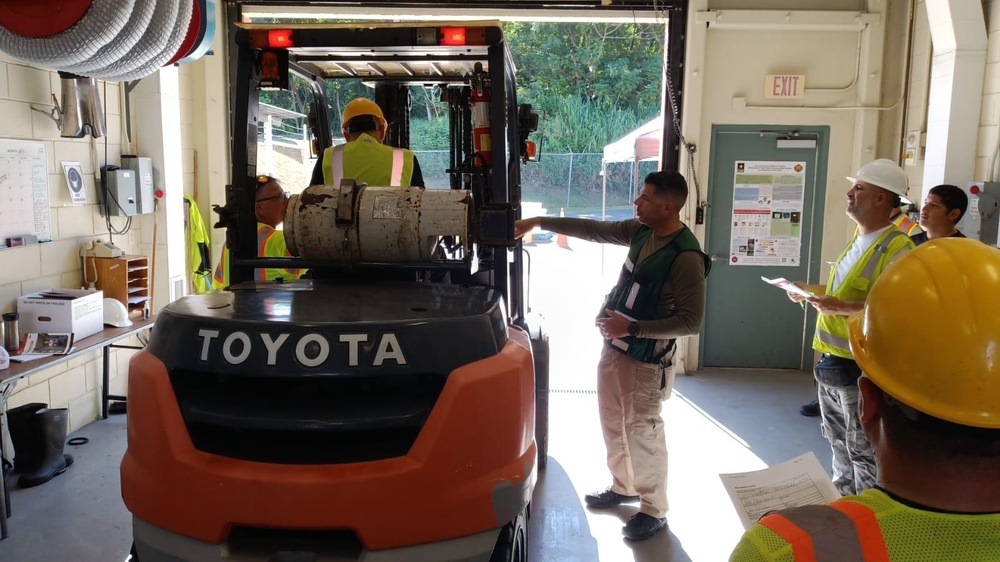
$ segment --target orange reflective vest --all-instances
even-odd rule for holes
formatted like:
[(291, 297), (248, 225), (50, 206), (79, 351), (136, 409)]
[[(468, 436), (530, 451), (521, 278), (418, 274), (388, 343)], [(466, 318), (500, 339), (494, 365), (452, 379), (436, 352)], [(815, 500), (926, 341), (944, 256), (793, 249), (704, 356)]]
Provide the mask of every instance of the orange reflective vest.
[(767, 527), (791, 545), (795, 562), (890, 562), (887, 547), (875, 512), (868, 506), (856, 502), (840, 501), (825, 505), (810, 505), (793, 508), (770, 514), (760, 520), (760, 524)]
[(896, 227), (904, 232), (907, 236), (911, 236), (920, 230), (919, 224), (911, 219), (909, 217), (907, 213), (902, 212), (891, 221)]
[[(257, 240), (258, 256), (265, 257), (290, 257), (284, 238), (283, 232), (278, 231), (266, 224), (258, 223), (257, 228)], [(298, 279), (304, 271), (300, 269), (290, 270), (276, 268), (254, 269), (254, 280), (259, 281), (273, 280), (280, 277), (287, 280)], [(220, 289), (229, 285), (229, 256), (227, 247), (224, 243), (220, 260), (217, 265), (213, 278), (213, 289)]]
[[(901, 213), (891, 220), (892, 224), (896, 226), (899, 230), (903, 231), (908, 237), (923, 231), (919, 224), (911, 219), (910, 219), (908, 214), (904, 212), (899, 212)], [(854, 235), (857, 236), (859, 232), (858, 226), (855, 229)]]

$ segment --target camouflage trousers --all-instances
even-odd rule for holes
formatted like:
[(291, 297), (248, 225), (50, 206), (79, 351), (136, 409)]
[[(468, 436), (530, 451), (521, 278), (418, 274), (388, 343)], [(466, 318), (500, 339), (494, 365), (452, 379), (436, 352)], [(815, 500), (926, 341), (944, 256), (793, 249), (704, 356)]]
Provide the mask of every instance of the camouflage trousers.
[(820, 406), (823, 434), (831, 444), (833, 455), (833, 483), (842, 495), (854, 495), (874, 486), (876, 482), (876, 471), (873, 453), (860, 421), (859, 412), (859, 390), (856, 384), (848, 387), (834, 387), (819, 383), (818, 395)]

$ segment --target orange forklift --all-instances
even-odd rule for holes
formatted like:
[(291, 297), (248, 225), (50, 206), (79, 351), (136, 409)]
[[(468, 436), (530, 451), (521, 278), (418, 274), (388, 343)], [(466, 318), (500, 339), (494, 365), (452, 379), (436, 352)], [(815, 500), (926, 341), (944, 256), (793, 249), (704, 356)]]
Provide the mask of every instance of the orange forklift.
[[(538, 471), (546, 463), (548, 342), (538, 322), (526, 314), (524, 259), (512, 225), (520, 215), (520, 168), (534, 150), (527, 136), (538, 128), (538, 115), (516, 102), (514, 66), (498, 22), (302, 25), (241, 24), (237, 13), (229, 23), (232, 173), (225, 206), (217, 209), (230, 251), (230, 286), (217, 293), (184, 297), (161, 310), (147, 349), (132, 358), (129, 375), (128, 448), (121, 465), (122, 496), (133, 517), (133, 561), (452, 561), (513, 562), (527, 559), (526, 525)], [(254, 209), (261, 91), (288, 89), (290, 81), (309, 85), (309, 124), (318, 156), (332, 141), (324, 82), (358, 78), (371, 87), (392, 126), (386, 144), (408, 147), (409, 85), (437, 86), (449, 112), (450, 145), (446, 187), (434, 189), (365, 185), (346, 178), (337, 186), (312, 186), (290, 198), (283, 231), (293, 258), (258, 258)], [(308, 269), (307, 279), (254, 282), (254, 270), (264, 268)]]

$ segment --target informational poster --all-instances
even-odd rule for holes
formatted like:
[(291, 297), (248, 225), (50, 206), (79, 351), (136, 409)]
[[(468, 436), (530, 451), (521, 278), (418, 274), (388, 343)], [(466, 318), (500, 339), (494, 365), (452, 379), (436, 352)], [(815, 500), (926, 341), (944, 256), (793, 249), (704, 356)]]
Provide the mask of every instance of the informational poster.
[(0, 139), (0, 247), (4, 246), (7, 238), (21, 237), (27, 235), (36, 235), (39, 241), (51, 239), (50, 211), (45, 146), (44, 142), (7, 139)]
[(730, 264), (735, 265), (768, 266), (799, 266), (801, 258), (802, 211), (804, 203), (806, 162), (758, 161), (737, 161), (735, 165)]

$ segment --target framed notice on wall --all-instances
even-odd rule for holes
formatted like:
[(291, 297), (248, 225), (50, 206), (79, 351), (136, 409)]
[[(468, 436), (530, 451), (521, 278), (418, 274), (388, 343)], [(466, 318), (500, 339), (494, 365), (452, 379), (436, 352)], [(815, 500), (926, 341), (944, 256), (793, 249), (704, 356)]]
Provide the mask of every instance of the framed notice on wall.
[(0, 246), (9, 238), (35, 234), (40, 241), (51, 239), (50, 209), (48, 186), (47, 162), (44, 142), (9, 139), (0, 139)]

